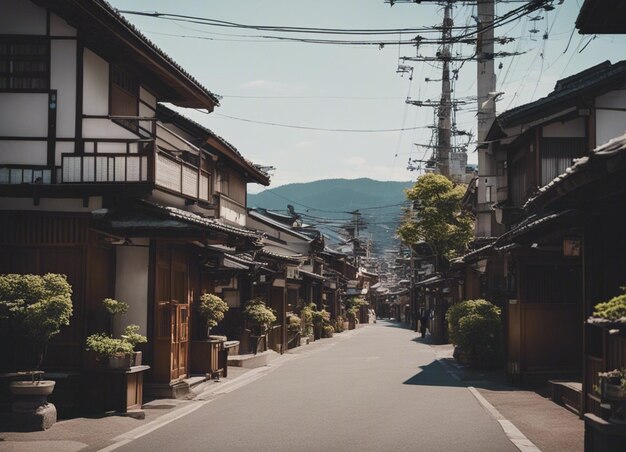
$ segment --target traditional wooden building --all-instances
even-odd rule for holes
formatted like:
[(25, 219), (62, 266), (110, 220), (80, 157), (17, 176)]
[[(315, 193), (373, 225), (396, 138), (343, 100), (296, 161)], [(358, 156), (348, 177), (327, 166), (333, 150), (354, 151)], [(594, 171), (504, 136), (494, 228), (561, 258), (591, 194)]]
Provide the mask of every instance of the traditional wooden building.
[(492, 281), (505, 301), (503, 308), (505, 318), (507, 369), (512, 380), (524, 383), (540, 382), (557, 376), (573, 378), (582, 373), (582, 360), (578, 351), (582, 343), (582, 268), (580, 260), (563, 256), (559, 240), (549, 234), (554, 225), (566, 222), (572, 213), (560, 212), (557, 217), (530, 215), (523, 207), (538, 188), (547, 184), (569, 167), (574, 159), (586, 156), (599, 143), (604, 143), (622, 131), (626, 101), (626, 62), (615, 63), (605, 62), (558, 81), (553, 92), (541, 99), (505, 112), (498, 116), (487, 137), (497, 162), (498, 174), (494, 181), (489, 181), (496, 221), (505, 225), (508, 231), (480, 252), (486, 255), (486, 264), (492, 277), (497, 260), (502, 260), (498, 277)]
[[(219, 289), (209, 270), (212, 265), (223, 265), (227, 255), (258, 249), (259, 235), (245, 228), (247, 182), (268, 184), (270, 179), (223, 139), (157, 104), (161, 102), (212, 111), (219, 100), (102, 0), (23, 0), (0, 3), (0, 48), (5, 64), (0, 74), (0, 273), (65, 273), (73, 287), (74, 314), (70, 324), (51, 343), (45, 364), (47, 369), (82, 370), (86, 365), (85, 336), (108, 329), (99, 306), (104, 297), (114, 297), (131, 304), (123, 324), (136, 323), (149, 340), (144, 349), (144, 359), (151, 367), (149, 378), (156, 393), (173, 395), (184, 392), (184, 378), (190, 374), (189, 355), (190, 324), (195, 316), (192, 304), (202, 291)], [(120, 334), (121, 323), (111, 333)]]

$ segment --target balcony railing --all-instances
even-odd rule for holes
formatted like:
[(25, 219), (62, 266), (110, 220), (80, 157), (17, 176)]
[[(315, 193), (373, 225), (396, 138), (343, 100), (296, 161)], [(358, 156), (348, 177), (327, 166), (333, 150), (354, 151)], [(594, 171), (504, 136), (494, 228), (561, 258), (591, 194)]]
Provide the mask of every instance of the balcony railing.
[(53, 179), (53, 172), (57, 169), (44, 166), (16, 165), (0, 165), (0, 184), (51, 184)]
[(205, 200), (209, 200), (210, 192), (210, 175), (203, 171), (199, 173), (197, 168), (192, 165), (163, 152), (157, 152), (156, 163), (156, 185), (160, 186), (171, 191), (195, 198), (199, 198)]
[(145, 182), (149, 180), (148, 173), (148, 155), (126, 154), (81, 155), (72, 154), (62, 154), (62, 183), (91, 183), (114, 182)]

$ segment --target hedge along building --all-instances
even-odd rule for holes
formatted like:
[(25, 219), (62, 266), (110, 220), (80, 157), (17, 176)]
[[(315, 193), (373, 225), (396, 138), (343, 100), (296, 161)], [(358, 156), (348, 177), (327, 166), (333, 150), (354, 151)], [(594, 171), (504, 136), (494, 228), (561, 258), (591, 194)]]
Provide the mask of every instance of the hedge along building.
[[(204, 287), (199, 281), (208, 246), (219, 244), (239, 251), (255, 248), (258, 236), (242, 227), (235, 207), (225, 207), (231, 201), (245, 215), (245, 183), (253, 181), (268, 184), (270, 179), (225, 146), (217, 155), (203, 148), (206, 142), (220, 148), (217, 138), (201, 136), (200, 147), (157, 120), (157, 102), (169, 102), (178, 106), (211, 110), (219, 104), (216, 98), (102, 0), (6, 1), (0, 0), (0, 47), (4, 64), (0, 77), (0, 273), (65, 273), (73, 287), (74, 315), (70, 325), (49, 346), (46, 367), (73, 370), (84, 368), (84, 337), (107, 327), (99, 309), (101, 299), (114, 296), (132, 305), (125, 321), (138, 324), (150, 340), (144, 350), (152, 381), (171, 391), (188, 373), (190, 303)], [(231, 200), (230, 189), (240, 192)]]

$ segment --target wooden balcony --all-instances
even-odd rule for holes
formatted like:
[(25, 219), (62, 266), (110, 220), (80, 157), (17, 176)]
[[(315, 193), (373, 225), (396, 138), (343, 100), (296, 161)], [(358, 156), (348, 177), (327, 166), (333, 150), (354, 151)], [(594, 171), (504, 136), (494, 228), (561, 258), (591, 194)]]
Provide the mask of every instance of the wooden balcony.
[(149, 156), (136, 154), (119, 154), (90, 155), (62, 154), (62, 160), (61, 183), (100, 183), (117, 182), (121, 183), (136, 182), (146, 182), (150, 180), (149, 175)]
[(60, 195), (73, 193), (79, 190), (86, 195), (96, 195), (106, 187), (116, 191), (123, 191), (125, 187), (133, 186), (139, 190), (149, 190), (157, 188), (185, 198), (192, 202), (212, 203), (213, 188), (211, 174), (204, 162), (201, 150), (172, 131), (159, 124), (154, 127), (155, 135), (132, 139), (121, 139), (105, 138), (84, 140), (84, 151), (80, 153), (62, 153), (60, 167), (16, 164), (0, 164), (0, 184), (4, 193), (19, 196), (43, 195), (41, 189), (35, 186), (47, 186), (45, 193)]
[(44, 166), (16, 165), (0, 165), (0, 184), (51, 184), (54, 179), (53, 175), (57, 170), (57, 168)]

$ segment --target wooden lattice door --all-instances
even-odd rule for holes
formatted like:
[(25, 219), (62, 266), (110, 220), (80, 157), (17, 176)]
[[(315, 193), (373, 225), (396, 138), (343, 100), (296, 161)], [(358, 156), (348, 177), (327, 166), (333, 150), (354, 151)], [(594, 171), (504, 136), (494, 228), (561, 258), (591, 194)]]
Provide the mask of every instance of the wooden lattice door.
[(189, 308), (188, 301), (187, 266), (173, 261), (172, 266), (172, 309), (171, 313), (172, 317), (171, 354), (171, 380), (186, 377), (188, 371), (187, 367), (189, 324)]

